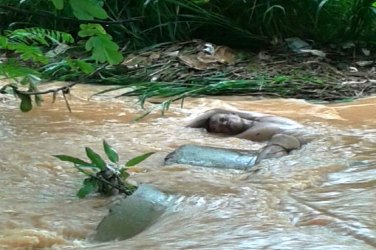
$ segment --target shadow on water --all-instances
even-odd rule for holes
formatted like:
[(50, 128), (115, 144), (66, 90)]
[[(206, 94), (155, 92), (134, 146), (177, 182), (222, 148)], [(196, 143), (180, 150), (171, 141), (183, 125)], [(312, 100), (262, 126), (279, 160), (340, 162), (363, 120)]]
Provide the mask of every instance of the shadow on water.
[[(254, 100), (248, 97), (201, 98), (186, 100), (184, 110), (176, 104), (163, 119), (156, 113), (137, 123), (131, 121), (142, 113), (133, 99), (111, 101), (106, 97), (89, 101), (77, 97), (96, 92), (99, 87), (83, 86), (74, 89), (71, 101), (73, 113), (69, 114), (61, 100), (51, 106), (47, 99), (43, 106), (25, 114), (17, 110), (17, 102), (13, 100), (0, 103), (0, 179), (2, 186), (0, 193), (0, 249), (27, 248), (148, 249), (362, 249), (374, 249), (376, 245), (376, 220), (372, 209), (376, 203), (375, 189), (376, 179), (375, 161), (376, 151), (376, 120), (372, 119), (376, 104), (376, 98), (369, 98), (346, 104), (326, 105), (317, 105), (297, 100)], [(106, 138), (125, 159), (145, 152), (154, 151), (159, 152), (140, 165), (132, 175), (132, 179), (139, 183), (148, 183), (167, 193), (175, 195), (176, 202), (151, 227), (128, 240), (104, 243), (96, 243), (89, 240), (101, 218), (105, 215), (112, 200), (98, 197), (79, 200), (74, 196), (83, 178), (74, 168), (53, 158), (52, 154), (84, 155), (84, 145), (100, 150), (101, 138)], [(315, 140), (300, 150), (284, 158), (264, 161), (257, 169), (249, 171), (209, 169), (177, 164), (161, 168), (163, 157), (177, 147), (189, 143), (218, 147), (257, 150), (262, 144), (231, 138), (220, 138), (208, 135), (203, 130), (183, 128), (188, 120), (204, 110), (217, 107), (243, 109), (285, 116), (303, 123)]]

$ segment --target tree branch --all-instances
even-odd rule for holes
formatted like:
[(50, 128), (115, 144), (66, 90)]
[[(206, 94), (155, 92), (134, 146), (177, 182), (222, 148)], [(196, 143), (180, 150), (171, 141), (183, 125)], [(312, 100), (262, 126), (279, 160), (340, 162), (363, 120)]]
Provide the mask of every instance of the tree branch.
[(26, 95), (41, 95), (51, 93), (56, 93), (62, 91), (62, 92), (67, 91), (69, 91), (70, 88), (79, 83), (77, 82), (73, 82), (69, 84), (58, 88), (46, 90), (44, 91), (37, 91), (33, 92), (17, 90), (15, 91), (18, 93)]

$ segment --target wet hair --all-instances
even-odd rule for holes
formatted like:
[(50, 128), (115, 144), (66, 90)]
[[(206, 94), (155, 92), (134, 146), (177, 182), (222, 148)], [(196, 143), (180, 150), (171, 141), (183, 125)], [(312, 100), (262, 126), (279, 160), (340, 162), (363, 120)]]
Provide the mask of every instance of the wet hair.
[[(235, 113), (216, 113), (207, 118), (203, 124), (202, 127), (206, 129), (207, 132), (212, 133), (217, 133), (213, 127), (211, 126), (213, 119), (214, 116), (222, 114), (227, 116), (230, 115), (234, 115), (238, 117), (242, 120), (244, 119), (237, 114)], [(221, 132), (222, 133), (223, 133), (231, 135), (235, 135), (239, 133), (244, 132), (247, 128), (247, 127), (244, 123), (244, 121), (242, 121), (242, 127), (237, 127), (235, 128), (230, 126), (226, 126), (226, 129), (229, 131)], [(224, 119), (229, 119), (228, 117)], [(219, 119), (223, 119), (225, 118), (221, 118)]]
[[(222, 115), (220, 114), (226, 115), (233, 114), (231, 113), (217, 113), (215, 114), (214, 114), (207, 118), (205, 122), (204, 127), (207, 131), (207, 132), (211, 133), (215, 133), (216, 132), (212, 130), (211, 125), (210, 127), (213, 117), (213, 116), (218, 115)], [(234, 115), (236, 115), (235, 113)]]
[(213, 132), (210, 127), (211, 120), (212, 116), (211, 116), (207, 118), (205, 122), (204, 127), (206, 130), (206, 131), (210, 133)]

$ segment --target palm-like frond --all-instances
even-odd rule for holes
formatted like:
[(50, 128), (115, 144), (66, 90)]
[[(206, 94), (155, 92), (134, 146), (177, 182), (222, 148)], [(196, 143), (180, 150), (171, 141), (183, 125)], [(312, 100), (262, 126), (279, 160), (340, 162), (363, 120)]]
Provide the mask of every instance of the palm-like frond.
[(34, 27), (32, 28), (18, 29), (9, 32), (8, 36), (11, 41), (20, 43), (38, 45), (50, 46), (50, 45), (63, 43), (70, 44), (74, 42), (74, 39), (70, 33), (54, 30), (45, 29), (40, 27)]

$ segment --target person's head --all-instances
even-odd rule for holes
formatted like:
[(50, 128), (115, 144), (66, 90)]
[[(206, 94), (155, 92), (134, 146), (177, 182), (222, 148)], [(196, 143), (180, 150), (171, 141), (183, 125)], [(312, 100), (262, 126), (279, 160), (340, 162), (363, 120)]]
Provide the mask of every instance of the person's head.
[(242, 118), (235, 114), (227, 113), (217, 113), (208, 118), (206, 124), (206, 129), (208, 132), (217, 133), (222, 133), (226, 134), (233, 135), (243, 132), (246, 128), (245, 122)]

